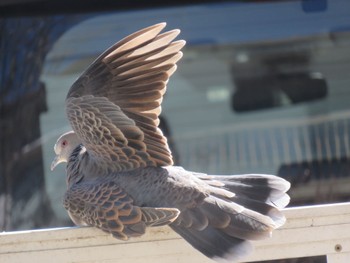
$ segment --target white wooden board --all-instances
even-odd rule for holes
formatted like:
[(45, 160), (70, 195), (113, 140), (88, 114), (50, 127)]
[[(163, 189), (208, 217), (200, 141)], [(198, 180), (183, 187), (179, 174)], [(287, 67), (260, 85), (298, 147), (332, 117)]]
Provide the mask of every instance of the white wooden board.
[[(68, 228), (0, 233), (0, 262), (12, 263), (31, 262), (63, 262), (97, 262), (138, 263), (159, 262), (176, 263), (184, 262), (199, 263), (212, 262), (194, 249), (168, 227), (152, 228), (143, 237), (124, 242), (117, 240), (97, 229), (85, 227), (87, 228)], [(284, 211), (288, 221), (284, 227), (275, 231), (272, 238), (254, 243), (255, 247), (254, 253), (246, 259), (246, 262), (321, 255), (327, 255), (329, 263), (350, 263), (350, 203), (342, 203), (340, 204), (289, 208)]]

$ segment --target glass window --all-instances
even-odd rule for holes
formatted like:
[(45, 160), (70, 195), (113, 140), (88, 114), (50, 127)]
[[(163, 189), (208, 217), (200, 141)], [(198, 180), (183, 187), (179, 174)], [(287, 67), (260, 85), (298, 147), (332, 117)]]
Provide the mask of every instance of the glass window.
[(190, 170), (216, 174), (260, 173), (277, 174), (292, 182), (292, 205), (322, 203), (349, 200), (350, 116), (349, 106), (350, 90), (350, 1), (337, 1), (273, 1), (243, 1), (130, 11), (113, 11), (102, 13), (66, 14), (43, 16), (5, 18), (0, 21), (2, 35), (1, 44), (1, 154), (0, 215), (0, 226), (5, 230), (67, 225), (71, 224), (61, 202), (66, 187), (64, 164), (51, 173), (50, 165), (54, 155), (53, 146), (60, 134), (71, 129), (65, 115), (64, 100), (70, 86), (91, 62), (108, 47), (130, 33), (155, 23), (166, 21), (169, 29), (178, 28), (182, 31), (179, 37), (187, 41), (183, 57), (169, 83), (163, 106), (161, 127), (169, 139), (176, 163)]

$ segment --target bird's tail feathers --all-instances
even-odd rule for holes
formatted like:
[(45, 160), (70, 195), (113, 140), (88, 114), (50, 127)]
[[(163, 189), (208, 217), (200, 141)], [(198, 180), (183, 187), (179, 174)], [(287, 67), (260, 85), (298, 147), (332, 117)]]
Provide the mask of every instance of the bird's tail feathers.
[(210, 186), (211, 194), (222, 199), (228, 199), (246, 208), (268, 216), (275, 221), (276, 228), (282, 226), (285, 222), (285, 218), (283, 214), (280, 210), (286, 207), (291, 199), (287, 193), (290, 187), (290, 183), (282, 178), (276, 176), (270, 175), (252, 174), (232, 176), (211, 176), (199, 174), (199, 178), (206, 181)]
[(237, 260), (251, 251), (249, 240), (256, 240), (270, 237), (273, 230), (281, 226), (285, 223), (285, 218), (280, 209), (284, 208), (289, 202), (289, 197), (286, 193), (290, 186), (288, 182), (281, 178), (270, 175), (260, 175), (254, 174), (239, 176), (211, 176), (200, 174), (196, 174), (198, 178), (207, 182), (209, 186), (209, 196), (205, 198), (203, 204), (194, 208), (183, 211), (171, 227), (193, 246), (204, 254), (213, 259), (220, 262), (229, 262), (229, 260)]
[(250, 242), (245, 240), (230, 236), (220, 230), (213, 227), (209, 226), (205, 229), (201, 231), (194, 229), (190, 228), (186, 228), (180, 227), (176, 225), (170, 225), (172, 229), (176, 232), (181, 236), (195, 248), (208, 257), (218, 262), (223, 263), (230, 263), (237, 262), (252, 252), (253, 248)]

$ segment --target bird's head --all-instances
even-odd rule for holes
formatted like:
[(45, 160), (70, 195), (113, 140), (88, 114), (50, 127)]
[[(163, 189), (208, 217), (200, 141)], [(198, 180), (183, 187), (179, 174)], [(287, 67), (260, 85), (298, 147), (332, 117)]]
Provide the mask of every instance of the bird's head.
[(60, 163), (65, 162), (67, 162), (74, 149), (81, 143), (74, 131), (70, 131), (70, 132), (65, 133), (59, 137), (54, 147), (54, 150), (56, 154), (56, 156), (53, 161), (51, 165), (51, 171), (53, 171), (56, 166)]

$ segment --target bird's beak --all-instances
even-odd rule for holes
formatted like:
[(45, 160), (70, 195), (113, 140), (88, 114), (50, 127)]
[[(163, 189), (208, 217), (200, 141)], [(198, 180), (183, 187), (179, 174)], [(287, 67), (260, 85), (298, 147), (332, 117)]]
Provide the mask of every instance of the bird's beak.
[(59, 155), (56, 155), (56, 156), (52, 162), (51, 165), (51, 171), (53, 171), (56, 166), (63, 161), (61, 160)]

